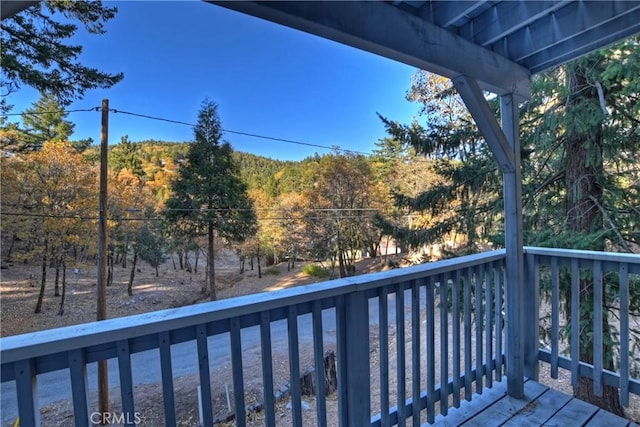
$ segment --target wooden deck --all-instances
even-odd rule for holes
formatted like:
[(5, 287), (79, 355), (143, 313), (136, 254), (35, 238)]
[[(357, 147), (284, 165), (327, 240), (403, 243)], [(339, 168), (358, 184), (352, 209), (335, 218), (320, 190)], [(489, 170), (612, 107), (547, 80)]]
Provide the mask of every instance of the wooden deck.
[[(578, 399), (572, 397), (534, 381), (526, 381), (525, 386), (525, 397), (521, 400), (508, 397), (506, 391), (506, 380), (494, 383), (493, 388), (486, 388), (481, 395), (474, 395), (473, 400), (463, 402), (459, 408), (450, 410), (446, 416), (440, 415), (436, 418), (434, 425), (439, 427), (472, 426), (484, 427), (491, 426), (527, 426), (534, 427), (545, 426), (572, 427), (577, 426), (600, 427), (640, 427), (635, 423), (631, 422)], [(424, 424), (423, 427), (432, 425)]]

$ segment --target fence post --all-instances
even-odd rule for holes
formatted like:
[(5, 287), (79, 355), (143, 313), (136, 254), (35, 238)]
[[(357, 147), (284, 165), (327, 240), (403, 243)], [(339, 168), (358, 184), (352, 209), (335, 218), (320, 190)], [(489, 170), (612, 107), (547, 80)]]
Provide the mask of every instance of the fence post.
[(539, 363), (538, 359), (539, 339), (539, 273), (535, 255), (527, 253), (524, 255), (525, 261), (525, 304), (522, 311), (524, 316), (523, 320), (524, 330), (523, 338), (524, 352), (524, 376), (537, 381), (539, 377)]
[(338, 304), (338, 321), (337, 330), (339, 335), (338, 340), (338, 391), (341, 398), (339, 402), (341, 407), (340, 411), (341, 425), (352, 427), (362, 427), (371, 423), (369, 343), (369, 319), (368, 300), (363, 292), (355, 292), (345, 296), (342, 304)]
[(17, 397), (18, 408), (20, 419), (20, 425), (27, 426), (40, 426), (40, 410), (37, 401), (37, 378), (35, 370), (35, 361), (31, 359), (20, 360), (15, 362), (15, 373)]

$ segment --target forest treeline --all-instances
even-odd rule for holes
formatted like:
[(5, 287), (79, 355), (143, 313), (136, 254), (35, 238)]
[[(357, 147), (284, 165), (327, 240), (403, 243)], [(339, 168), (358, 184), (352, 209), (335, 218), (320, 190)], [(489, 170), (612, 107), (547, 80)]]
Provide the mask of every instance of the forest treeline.
[[(324, 261), (334, 256), (337, 266), (339, 262), (333, 243), (343, 249), (344, 271), (351, 269), (356, 254), (378, 255), (383, 230), (376, 224), (376, 214), (392, 214), (418, 224), (422, 214), (395, 211), (390, 191), (394, 184), (406, 186), (415, 194), (426, 187), (434, 174), (429, 160), (402, 152), (393, 158), (386, 157), (398, 143), (389, 139), (379, 142), (380, 154), (368, 157), (337, 152), (309, 157), (301, 161), (282, 161), (237, 151), (233, 152), (233, 158), (239, 167), (239, 176), (245, 182), (257, 215), (258, 227), (255, 236), (230, 247), (245, 257), (268, 257), (274, 260), (316, 259)], [(99, 147), (93, 145), (79, 149), (74, 143), (63, 141), (48, 141), (37, 150), (11, 151), (12, 146), (4, 144), (2, 162), (2, 262), (39, 260), (43, 257), (71, 265), (95, 258), (96, 247)], [(119, 143), (109, 146), (109, 194), (108, 209), (110, 246), (113, 262), (127, 265), (136, 250), (141, 258), (155, 266), (163, 262), (169, 253), (174, 253), (181, 268), (192, 269), (194, 260), (205, 248), (198, 235), (185, 240), (169, 227), (164, 216), (178, 170), (186, 161), (190, 142), (130, 141), (125, 135)], [(4, 129), (4, 143), (11, 136)], [(413, 183), (402, 184), (410, 177)]]

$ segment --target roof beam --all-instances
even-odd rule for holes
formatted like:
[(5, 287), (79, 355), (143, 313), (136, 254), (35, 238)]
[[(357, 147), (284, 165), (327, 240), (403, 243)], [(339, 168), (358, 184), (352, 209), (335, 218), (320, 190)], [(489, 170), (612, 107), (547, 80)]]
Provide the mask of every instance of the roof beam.
[(529, 70), (504, 57), (472, 43), (467, 40), (386, 2), (356, 1), (341, 2), (335, 1), (269, 1), (265, 2), (247, 1), (208, 1), (214, 4), (265, 19), (373, 53), (413, 66), (451, 78), (465, 75), (478, 81), (483, 89), (502, 95), (511, 93), (523, 98), (529, 98), (531, 94)]

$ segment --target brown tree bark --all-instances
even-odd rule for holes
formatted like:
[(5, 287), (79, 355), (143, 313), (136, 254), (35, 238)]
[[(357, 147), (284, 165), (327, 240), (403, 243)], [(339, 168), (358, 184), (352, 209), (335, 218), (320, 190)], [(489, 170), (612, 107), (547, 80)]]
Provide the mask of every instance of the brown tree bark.
[(35, 314), (41, 313), (44, 294), (45, 291), (46, 279), (47, 259), (48, 243), (45, 239), (44, 248), (42, 262), (42, 270), (41, 283), (40, 290), (35, 309)]
[(258, 272), (258, 278), (262, 278), (262, 274), (261, 267), (260, 259), (261, 255), (260, 256), (260, 251), (259, 244), (256, 251), (257, 266)]
[[(134, 249), (132, 264), (129, 281), (128, 283), (127, 290), (129, 296), (133, 296), (133, 292), (132, 288), (135, 275), (135, 270), (137, 262), (138, 255), (137, 250)], [(156, 266), (156, 270), (157, 272), (157, 268)]]
[(214, 226), (213, 222), (209, 222), (208, 227), (208, 270), (209, 286), (210, 300), (214, 302), (217, 298), (216, 296), (215, 283), (215, 276), (214, 253)]
[(110, 244), (107, 257), (107, 274), (106, 285), (109, 286), (113, 283), (113, 279), (114, 259), (114, 250), (112, 246)]
[(62, 274), (62, 291), (59, 309), (57, 314), (60, 315), (60, 316), (64, 314), (64, 307), (66, 296), (66, 262), (63, 260), (61, 260)]
[[(579, 66), (568, 69), (568, 84), (570, 92), (566, 113), (575, 120), (584, 120), (589, 126), (580, 126), (576, 124), (568, 130), (566, 137), (565, 173), (566, 193), (566, 221), (568, 230), (576, 234), (590, 234), (604, 228), (603, 219), (598, 206), (602, 201), (603, 192), (601, 184), (604, 170), (603, 155), (603, 134), (601, 125), (596, 125), (594, 119), (586, 116), (584, 103), (599, 102), (596, 89), (588, 80), (585, 69)], [(600, 398), (594, 394), (592, 379), (582, 378), (574, 389), (574, 395), (579, 398), (620, 416), (625, 416), (620, 402), (617, 388), (603, 385), (603, 394)], [(593, 320), (588, 312), (579, 318), (581, 335), (580, 361), (593, 364), (593, 347), (592, 328)], [(593, 304), (593, 278), (580, 280), (580, 300), (585, 304)], [(604, 250), (604, 239), (596, 239), (590, 249), (595, 250)], [(605, 369), (614, 370), (612, 357), (605, 357)], [(602, 353), (608, 355), (612, 350), (605, 345)], [(604, 321), (604, 334), (608, 334), (608, 323)], [(568, 306), (571, 300), (570, 295), (567, 299)]]

